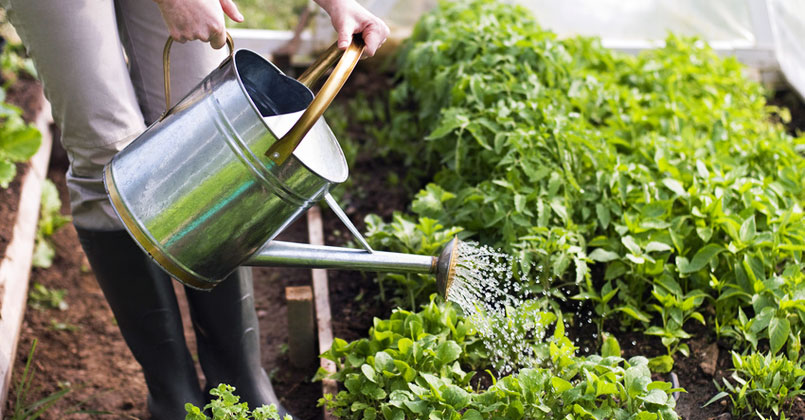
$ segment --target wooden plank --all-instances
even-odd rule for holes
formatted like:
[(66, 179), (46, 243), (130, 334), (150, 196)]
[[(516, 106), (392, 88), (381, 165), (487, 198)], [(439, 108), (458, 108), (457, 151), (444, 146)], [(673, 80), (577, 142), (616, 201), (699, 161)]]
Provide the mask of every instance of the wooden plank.
[(38, 222), (42, 185), (46, 177), (52, 142), (49, 125), (52, 120), (49, 103), (42, 98), (43, 106), (33, 124), (42, 132), (42, 143), (40, 148), (31, 160), (30, 170), (24, 176), (21, 189), (20, 203), (11, 241), (7, 248), (5, 257), (0, 263), (0, 283), (5, 289), (0, 306), (0, 418), (3, 418), (3, 411), (11, 384), (12, 371), (27, 300), (27, 293), (36, 231)]
[[(327, 269), (311, 269), (318, 332), (319, 350), (320, 355), (331, 347), (333, 340), (331, 324), (331, 314), (330, 310)], [(309, 243), (313, 245), (324, 245), (323, 225), (321, 219), (321, 211), (318, 206), (314, 206), (307, 213), (307, 220), (309, 239)], [(322, 394), (331, 394), (335, 396), (338, 391), (337, 381), (330, 379), (322, 379)], [(332, 361), (321, 358), (320, 363), (322, 368), (328, 372), (335, 373), (335, 365)], [(335, 417), (324, 408), (324, 420), (335, 420)]]
[(290, 286), (285, 288), (287, 311), (289, 358), (292, 365), (299, 368), (310, 366), (315, 362), (318, 352), (316, 348), (316, 329), (314, 317), (313, 298), (313, 292), (310, 285)]

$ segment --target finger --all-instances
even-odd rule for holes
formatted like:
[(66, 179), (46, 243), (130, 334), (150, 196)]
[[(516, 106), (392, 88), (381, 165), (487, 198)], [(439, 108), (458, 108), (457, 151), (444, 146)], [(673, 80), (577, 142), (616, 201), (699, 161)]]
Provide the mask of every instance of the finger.
[(386, 40), (386, 35), (382, 29), (378, 25), (374, 24), (370, 24), (363, 30), (362, 34), (366, 47), (365, 53), (367, 57), (373, 56), (382, 43)]
[(222, 31), (213, 31), (211, 32), (209, 41), (212, 47), (216, 49), (222, 48), (226, 43), (226, 39), (225, 32), (221, 30)]
[(236, 4), (231, 0), (220, 0), (220, 3), (224, 12), (228, 16), (233, 20), (237, 22), (242, 22), (244, 19), (243, 15), (240, 12)]
[(343, 50), (347, 48), (351, 44), (353, 35), (356, 31), (357, 27), (353, 22), (349, 22), (342, 25), (338, 30), (338, 38), (337, 45), (338, 43), (338, 48)]

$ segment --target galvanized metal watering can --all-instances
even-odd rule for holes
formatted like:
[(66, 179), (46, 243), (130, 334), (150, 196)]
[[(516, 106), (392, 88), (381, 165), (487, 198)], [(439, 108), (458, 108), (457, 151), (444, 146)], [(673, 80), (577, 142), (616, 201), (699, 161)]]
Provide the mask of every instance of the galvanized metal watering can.
[[(345, 82), (363, 52), (363, 41), (358, 36), (343, 54), (334, 45), (297, 80), (290, 78), (261, 56), (246, 49), (236, 50), (228, 37), (229, 57), (174, 107), (170, 108), (170, 38), (164, 49), (166, 113), (113, 159), (105, 168), (104, 180), (109, 197), (124, 226), (142, 248), (169, 274), (186, 285), (201, 289), (211, 289), (240, 265), (285, 266), (436, 273), (443, 294), (450, 282), (457, 239), (453, 240), (438, 257), (372, 251), (329, 194), (330, 188), (348, 179), (348, 169), (343, 153), (333, 134), (321, 116)], [(324, 198), (366, 249), (347, 249), (272, 241), (277, 235), (314, 204)], [(333, 71), (315, 97), (309, 88), (334, 64)]]

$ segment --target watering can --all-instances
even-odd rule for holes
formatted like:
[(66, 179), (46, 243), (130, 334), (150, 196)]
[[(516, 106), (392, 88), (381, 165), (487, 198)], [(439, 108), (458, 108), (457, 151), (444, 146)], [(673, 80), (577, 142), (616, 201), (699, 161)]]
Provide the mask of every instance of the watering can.
[[(357, 36), (343, 54), (335, 44), (296, 80), (285, 75), (274, 65), (255, 52), (244, 49), (235, 50), (232, 41), (228, 36), (229, 56), (174, 107), (170, 108), (170, 37), (163, 52), (166, 105), (166, 113), (116, 156), (104, 169), (104, 183), (114, 209), (129, 233), (163, 270), (184, 284), (197, 289), (211, 289), (241, 265), (305, 267), (379, 271), (435, 273), (443, 295), (451, 281), (458, 239), (451, 240), (439, 257), (372, 251), (329, 193), (332, 187), (347, 180), (348, 168), (342, 150), (322, 115), (345, 82), (363, 53), (363, 41)], [(275, 237), (314, 204), (324, 198), (365, 249), (352, 249), (275, 241)], [(333, 70), (315, 97), (309, 88), (334, 64)]]

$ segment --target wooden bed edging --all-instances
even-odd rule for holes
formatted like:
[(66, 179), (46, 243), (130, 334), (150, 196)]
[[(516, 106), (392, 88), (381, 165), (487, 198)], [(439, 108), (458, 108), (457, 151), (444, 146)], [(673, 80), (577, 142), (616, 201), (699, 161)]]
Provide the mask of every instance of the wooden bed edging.
[(0, 262), (0, 418), (3, 418), (3, 411), (11, 384), (11, 377), (19, 338), (27, 300), (27, 294), (35, 237), (38, 223), (42, 186), (47, 174), (52, 142), (52, 138), (49, 126), (52, 120), (50, 104), (42, 97), (42, 107), (33, 122), (42, 134), (42, 142), (40, 148), (32, 158), (30, 167), (22, 181), (19, 207), (11, 241), (7, 247), (6, 254)]

